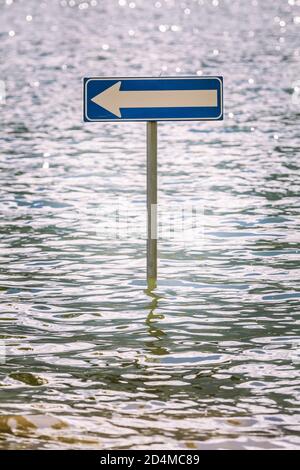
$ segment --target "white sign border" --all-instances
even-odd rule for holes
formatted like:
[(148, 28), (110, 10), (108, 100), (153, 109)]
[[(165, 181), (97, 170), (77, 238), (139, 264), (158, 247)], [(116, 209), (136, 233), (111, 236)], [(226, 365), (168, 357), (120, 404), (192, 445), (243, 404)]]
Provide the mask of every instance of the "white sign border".
[[(171, 77), (166, 76), (164, 77), (102, 77), (104, 78), (96, 77), (90, 77), (86, 80), (84, 88), (84, 94), (83, 98), (84, 102), (84, 123), (89, 122), (116, 122), (114, 123), (123, 122), (148, 122), (155, 121), (153, 122), (166, 121), (211, 121), (222, 120), (220, 116), (223, 116), (223, 76), (222, 79), (218, 76), (191, 76), (187, 77), (183, 76)], [(218, 117), (212, 118), (165, 118), (153, 119), (140, 118), (132, 119), (134, 118), (126, 119), (128, 118), (104, 119), (89, 119), (87, 112), (87, 85), (91, 80), (95, 81), (96, 80), (100, 81), (107, 80), (116, 80), (120, 81), (125, 80), (159, 80), (157, 79), (186, 80), (193, 80), (197, 79), (200, 80), (215, 79), (220, 82), (220, 101), (221, 101), (220, 105), (221, 111)]]

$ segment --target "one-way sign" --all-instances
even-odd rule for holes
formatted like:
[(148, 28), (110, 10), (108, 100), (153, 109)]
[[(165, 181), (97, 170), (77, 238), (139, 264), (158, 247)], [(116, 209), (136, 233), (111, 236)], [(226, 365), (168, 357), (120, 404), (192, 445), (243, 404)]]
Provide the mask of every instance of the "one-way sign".
[(223, 77), (165, 77), (163, 78), (84, 78), (84, 121), (143, 121), (182, 120), (223, 120)]

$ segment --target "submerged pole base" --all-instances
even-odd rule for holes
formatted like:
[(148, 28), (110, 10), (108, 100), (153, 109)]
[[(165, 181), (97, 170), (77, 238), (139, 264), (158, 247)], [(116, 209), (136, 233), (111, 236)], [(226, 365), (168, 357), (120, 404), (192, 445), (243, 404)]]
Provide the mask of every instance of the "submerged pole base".
[(150, 292), (154, 290), (155, 288), (156, 290), (157, 284), (157, 278), (152, 277), (148, 277), (147, 275), (147, 290)]
[(157, 284), (157, 122), (152, 121), (147, 123), (147, 282), (149, 290), (155, 289)]

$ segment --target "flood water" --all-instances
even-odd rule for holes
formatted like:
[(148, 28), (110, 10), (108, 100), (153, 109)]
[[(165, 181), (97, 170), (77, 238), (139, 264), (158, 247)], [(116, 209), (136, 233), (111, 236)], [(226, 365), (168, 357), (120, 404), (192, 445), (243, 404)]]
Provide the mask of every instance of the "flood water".
[[(0, 0), (0, 177), (1, 231), (0, 274), (0, 448), (7, 449), (115, 449), (300, 448), (299, 403), (300, 388), (299, 365), (299, 234), (300, 0), (202, 0), (198, 1), (152, 0), (71, 1)], [(87, 76), (172, 76), (197, 75), (224, 75), (225, 121), (159, 123), (159, 207), (190, 205), (203, 209), (204, 233), (201, 238), (187, 242), (162, 236), (159, 242), (159, 276), (157, 289), (148, 292), (145, 281), (145, 240), (143, 235), (113, 236), (102, 230), (116, 201), (124, 201), (144, 214), (146, 181), (145, 123), (82, 123), (82, 77)]]

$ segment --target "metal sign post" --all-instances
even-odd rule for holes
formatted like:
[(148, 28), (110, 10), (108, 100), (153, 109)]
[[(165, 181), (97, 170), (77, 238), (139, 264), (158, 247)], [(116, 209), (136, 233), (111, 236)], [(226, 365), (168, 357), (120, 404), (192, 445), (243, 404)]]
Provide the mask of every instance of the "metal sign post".
[(157, 122), (153, 121), (151, 122), (147, 122), (147, 279), (148, 289), (151, 290), (156, 287), (157, 279), (157, 202)]
[(166, 77), (152, 78), (148, 77), (108, 78), (93, 77), (84, 79), (84, 122), (100, 122), (147, 121), (147, 281), (149, 290), (155, 289), (157, 281), (157, 145), (157, 121), (218, 120), (223, 120), (223, 77)]

